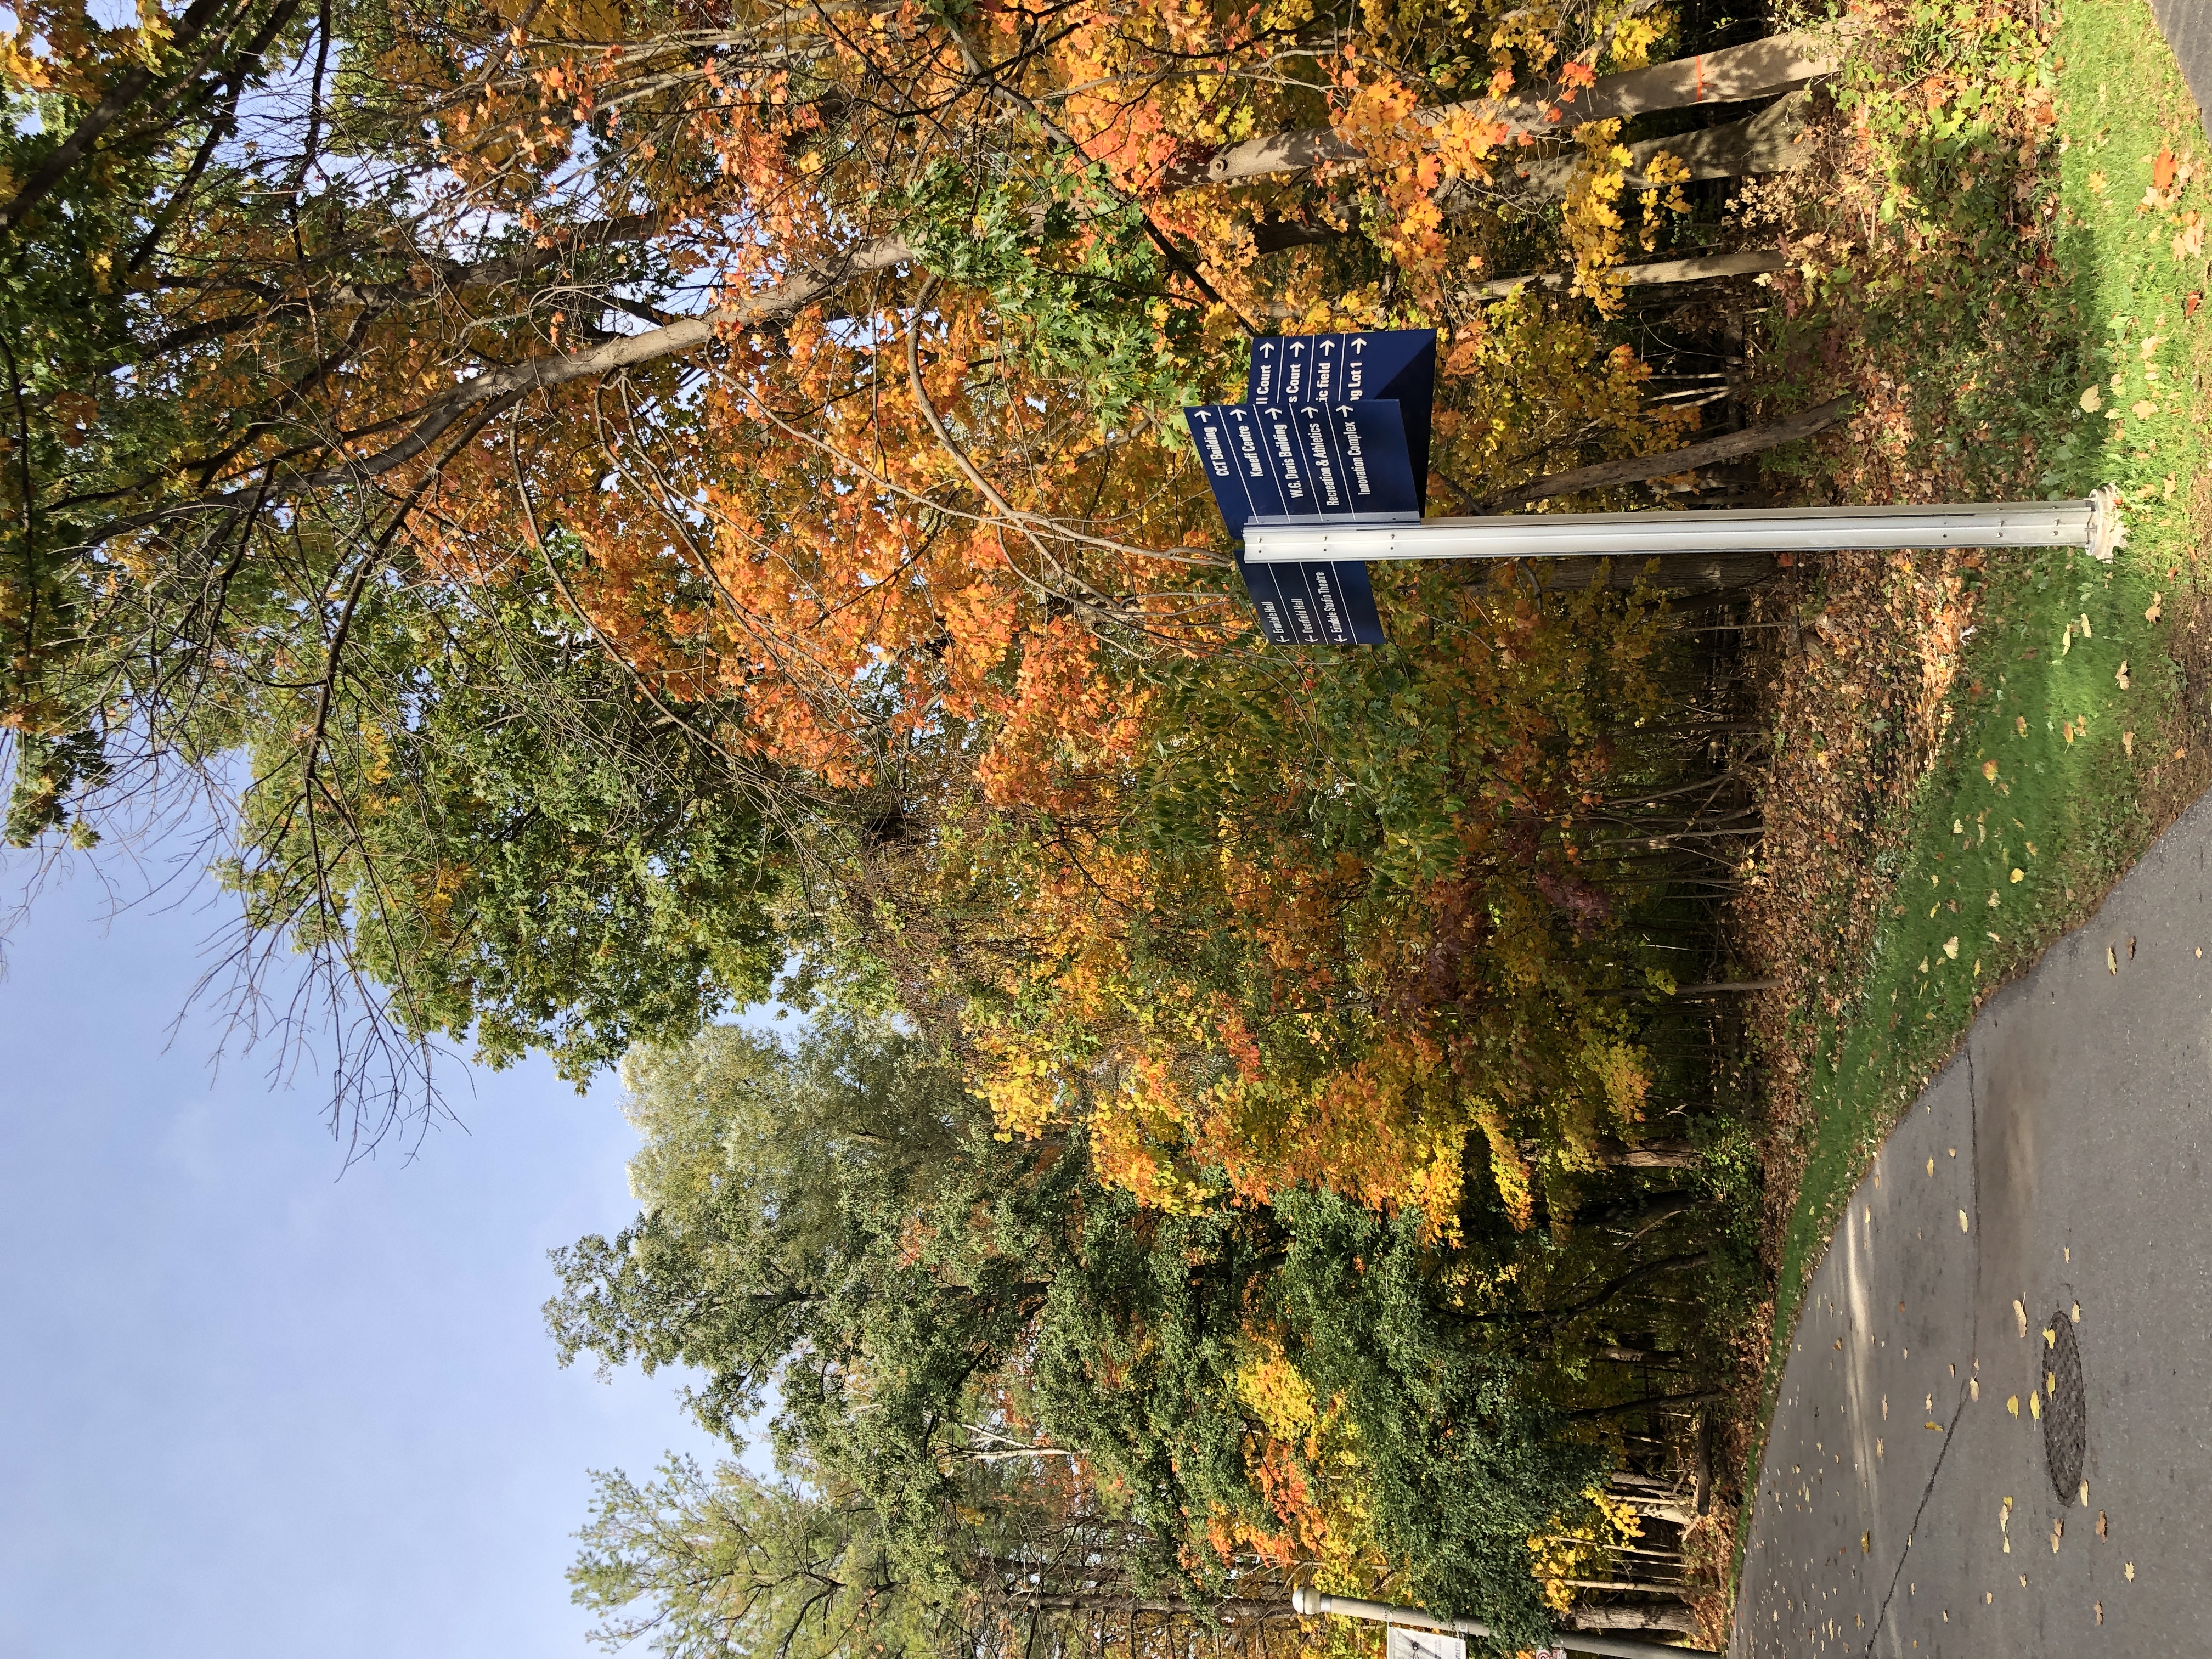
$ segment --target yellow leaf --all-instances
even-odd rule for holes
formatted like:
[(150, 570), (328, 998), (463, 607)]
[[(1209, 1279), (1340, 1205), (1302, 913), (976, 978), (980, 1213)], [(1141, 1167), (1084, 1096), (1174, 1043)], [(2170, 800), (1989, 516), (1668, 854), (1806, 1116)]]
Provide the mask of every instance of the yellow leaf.
[(2129, 1582), (2132, 1583), (2136, 1576), (2135, 1565), (2131, 1561), (2124, 1564), (2124, 1571), (2125, 1578)]
[(1969, 1223), (1966, 1212), (1962, 1209), (1958, 1212), (1958, 1219), (1962, 1233), (1969, 1231)]
[(2108, 972), (2116, 975), (2118, 972), (2116, 952), (2112, 946), (2108, 945), (2107, 953)]
[(2007, 1408), (2009, 1414), (2016, 1418), (2019, 1413), (2019, 1397), (2015, 1395), (2008, 1397), (2007, 1404)]
[(2024, 870), (2016, 867), (2010, 872), (2009, 879), (2012, 883), (2017, 884), (2024, 879)]
[(2154, 401), (2147, 399), (2138, 401), (2131, 406), (2131, 412), (2139, 419), (2148, 419), (2158, 413), (2158, 407)]
[(2079, 617), (2079, 627), (2081, 636), (2086, 639), (2094, 636), (2088, 615), (2084, 613)]
[(2096, 412), (2102, 408), (2103, 400), (2100, 387), (2094, 383), (2083, 390), (2080, 395), (2080, 407), (2086, 412)]
[(2130, 730), (2122, 733), (2124, 750), (2127, 757), (2131, 758), (2135, 735)]
[(2041, 1394), (2032, 1391), (2030, 1397), (2030, 1411), (2032, 1418), (2039, 1421)]
[(1957, 936), (1954, 936), (1944, 943), (1942, 949), (1947, 958), (1955, 960), (1958, 955), (1959, 939)]
[(1985, 781), (1995, 781), (1998, 775), (1999, 769), (1998, 763), (1994, 760), (1984, 761), (1982, 769)]
[(2027, 1322), (2024, 1306), (2021, 1299), (2015, 1298), (2013, 1303), (2013, 1310), (2015, 1315), (2018, 1328), (2018, 1334), (2024, 1337), (2027, 1328)]

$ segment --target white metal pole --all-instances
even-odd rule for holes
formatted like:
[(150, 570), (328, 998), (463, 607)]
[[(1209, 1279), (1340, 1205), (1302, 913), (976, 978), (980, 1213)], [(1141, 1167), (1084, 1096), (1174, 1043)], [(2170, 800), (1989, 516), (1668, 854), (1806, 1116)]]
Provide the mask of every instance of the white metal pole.
[[(1493, 1634), (1487, 1625), (1470, 1619), (1444, 1620), (1416, 1608), (1330, 1595), (1304, 1586), (1292, 1589), (1293, 1610), (1304, 1616), (1337, 1615), (1486, 1638)], [(1571, 1651), (1602, 1656), (1607, 1659), (1682, 1659), (1682, 1656), (1704, 1650), (1631, 1638), (1567, 1632), (1553, 1638), (1554, 1644)]]
[(2083, 500), (1945, 505), (1504, 515), (1340, 525), (1255, 517), (1245, 526), (1245, 558), (1254, 564), (1436, 559), (1520, 558), (1573, 556), (1638, 558), (1665, 554), (1896, 550), (1935, 547), (2081, 547), (2106, 562), (2125, 540), (2114, 492), (2108, 487)]

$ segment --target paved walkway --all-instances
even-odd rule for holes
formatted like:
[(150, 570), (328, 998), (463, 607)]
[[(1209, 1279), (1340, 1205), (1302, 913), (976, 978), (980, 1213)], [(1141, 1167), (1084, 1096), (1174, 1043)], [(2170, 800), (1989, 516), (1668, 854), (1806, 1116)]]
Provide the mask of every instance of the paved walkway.
[(1931, 1085), (1879, 1155), (1812, 1283), (1793, 1342), (1756, 1498), (1731, 1652), (1741, 1658), (1869, 1654), (1899, 1659), (2212, 1654), (2212, 796), (2206, 797), (2154, 847), (2093, 920), (1984, 1007), (1961, 1054)]
[(2204, 0), (2151, 0), (2151, 12), (2174, 53), (2185, 79), (2197, 103), (2209, 139), (2212, 135), (2212, 6)]

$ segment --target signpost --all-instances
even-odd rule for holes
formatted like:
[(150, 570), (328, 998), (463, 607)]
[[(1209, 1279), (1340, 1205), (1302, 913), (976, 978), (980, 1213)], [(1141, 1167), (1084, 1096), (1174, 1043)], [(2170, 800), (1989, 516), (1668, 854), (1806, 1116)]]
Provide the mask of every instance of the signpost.
[[(1338, 527), (1419, 524), (1425, 510), (1435, 365), (1434, 331), (1377, 331), (1264, 339), (1255, 343), (1246, 403), (1193, 406), (1184, 411), (1231, 538), (1243, 543), (1252, 520)], [(1241, 554), (1237, 564), (1265, 635), (1276, 644), (1380, 644), (1385, 640), (1360, 552), (1343, 556), (1278, 562), (1262, 569)]]
[(1960, 546), (2081, 546), (2106, 562), (2124, 539), (2116, 495), (2108, 487), (2086, 500), (1905, 507), (1535, 514), (1425, 520), (1436, 359), (1434, 331), (1395, 330), (1266, 338), (1255, 342), (1244, 404), (1192, 405), (1184, 410), (1264, 635), (1275, 645), (1353, 645), (1386, 642), (1365, 565), (1371, 560), (1603, 556), (1641, 558), (1668, 553), (1782, 552)]

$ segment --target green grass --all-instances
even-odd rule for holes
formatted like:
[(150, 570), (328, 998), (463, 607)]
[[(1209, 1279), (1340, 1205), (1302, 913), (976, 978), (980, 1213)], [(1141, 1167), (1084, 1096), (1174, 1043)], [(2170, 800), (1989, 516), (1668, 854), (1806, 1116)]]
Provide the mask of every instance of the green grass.
[[(2212, 202), (2195, 180), (2172, 204), (2141, 210), (2161, 149), (2203, 172), (2212, 167), (2192, 104), (2144, 6), (2133, 0), (2070, 0), (2050, 51), (1986, 54), (1995, 94), (2052, 93), (2063, 151), (2040, 163), (2039, 189), (2057, 193), (2049, 266), (2026, 282), (1988, 203), (2015, 180), (1989, 140), (1911, 115), (1890, 132), (1893, 199), (1936, 222), (1932, 256), (1908, 272), (1846, 271), (1799, 324), (1799, 332), (1851, 322), (1850, 349), (1888, 355), (1917, 381), (1912, 451), (1924, 473), (1979, 492), (2079, 496), (2106, 483), (2123, 491), (2131, 543), (2108, 568), (2080, 553), (1993, 555), (1960, 574), (1977, 592), (1976, 627), (1948, 698), (1949, 726), (1936, 764), (1884, 843), (1893, 886), (1842, 1016), (1803, 1011), (1790, 1033), (1816, 1058), (1803, 1092), (1809, 1141), (1796, 1206), (1787, 1224), (1764, 1399), (1769, 1414), (1803, 1287), (1868, 1160), (1929, 1076), (1957, 1047), (1981, 1001), (2088, 910), (2202, 776), (2203, 754), (2172, 758), (2197, 717), (2173, 652), (2175, 618), (2195, 603), (2212, 309), (2189, 310), (2205, 286), (2205, 254), (2173, 242)], [(1918, 5), (1912, 21), (1934, 63), (1973, 61), (1985, 38), (1948, 6)]]

